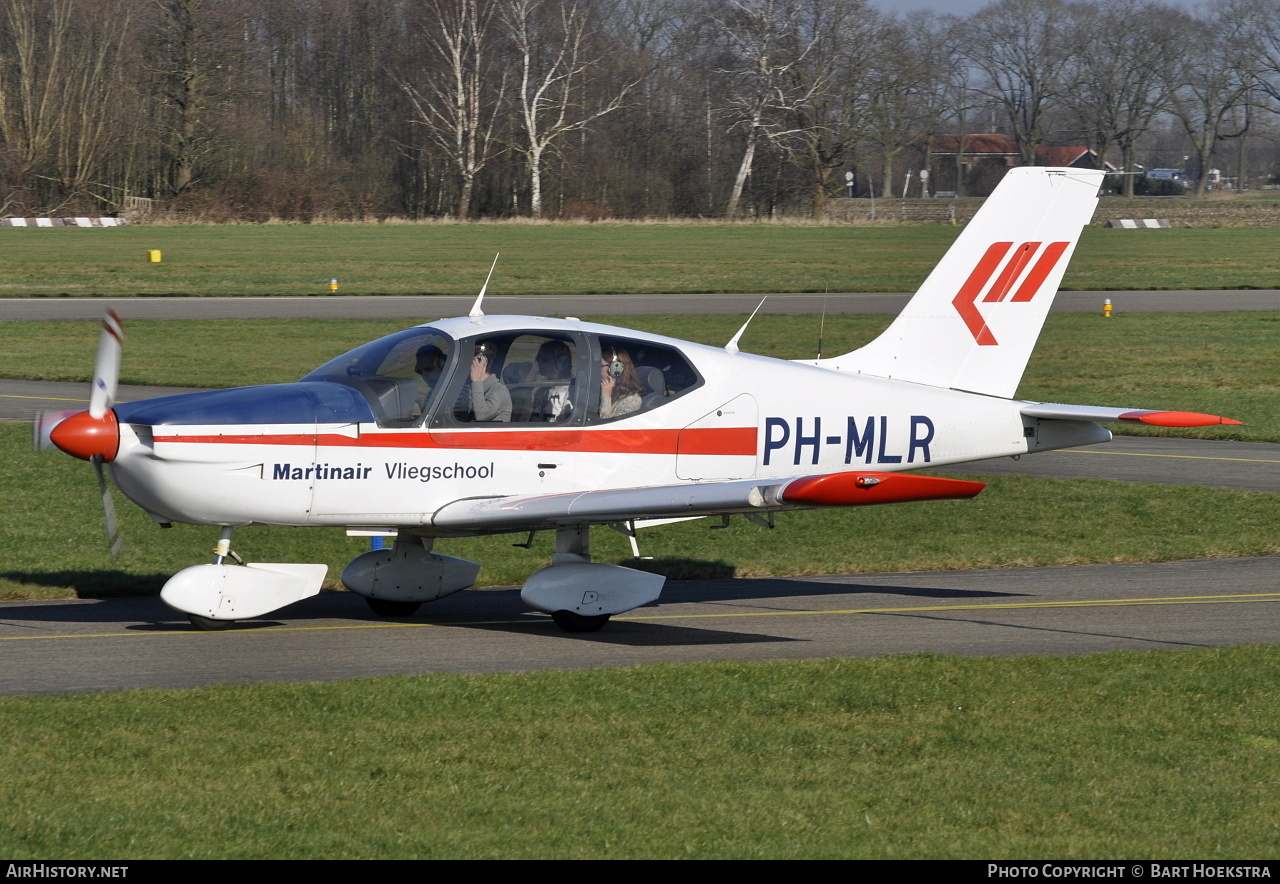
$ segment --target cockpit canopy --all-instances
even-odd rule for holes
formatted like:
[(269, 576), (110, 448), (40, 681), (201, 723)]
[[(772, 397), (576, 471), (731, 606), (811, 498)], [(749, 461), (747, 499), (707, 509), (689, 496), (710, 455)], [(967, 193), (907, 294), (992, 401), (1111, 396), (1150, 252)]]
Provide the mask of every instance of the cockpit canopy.
[[(431, 327), (415, 327), (370, 342), (324, 364), (303, 377), (301, 381), (325, 381), (353, 387), (368, 401), (380, 426), (411, 426), (419, 422), (429, 410), (442, 387), (441, 380), (447, 373), (456, 344), (451, 337)], [(425, 369), (427, 362), (432, 362), (433, 374)], [(421, 364), (425, 368), (421, 374), (417, 370)]]
[(703, 384), (700, 375), (681, 351), (666, 344), (637, 338), (544, 328), (483, 333), (456, 340), (436, 327), (421, 326), (372, 341), (320, 366), (301, 380), (337, 383), (357, 390), (368, 402), (380, 427), (409, 427), (423, 424), (443, 428), (492, 423), (584, 425), (619, 419), (655, 409)]

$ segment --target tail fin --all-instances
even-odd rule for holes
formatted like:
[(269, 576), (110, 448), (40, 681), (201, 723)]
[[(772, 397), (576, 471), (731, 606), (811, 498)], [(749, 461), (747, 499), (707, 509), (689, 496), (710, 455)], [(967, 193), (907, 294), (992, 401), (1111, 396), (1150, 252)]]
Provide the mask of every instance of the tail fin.
[(882, 335), (864, 347), (843, 356), (819, 361), (825, 367), (1010, 398), (1014, 395), (1083, 227), (1091, 220), (1104, 172), (1070, 168), (1023, 167), (1011, 169), (897, 318)]

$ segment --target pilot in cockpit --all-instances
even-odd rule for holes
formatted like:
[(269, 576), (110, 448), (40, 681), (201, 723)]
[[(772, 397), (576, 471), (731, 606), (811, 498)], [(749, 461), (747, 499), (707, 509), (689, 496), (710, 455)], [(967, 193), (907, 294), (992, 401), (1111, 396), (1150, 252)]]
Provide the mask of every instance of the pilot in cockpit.
[(414, 370), (422, 379), (426, 383), (429, 390), (434, 389), (440, 378), (445, 364), (445, 355), (437, 345), (429, 344), (419, 348), (415, 355), (415, 365)]
[(414, 372), (421, 378), (426, 385), (426, 389), (417, 398), (413, 412), (414, 417), (421, 415), (427, 408), (441, 378), (446, 361), (445, 355), (441, 349), (435, 345), (422, 345), (416, 352), (415, 359)]

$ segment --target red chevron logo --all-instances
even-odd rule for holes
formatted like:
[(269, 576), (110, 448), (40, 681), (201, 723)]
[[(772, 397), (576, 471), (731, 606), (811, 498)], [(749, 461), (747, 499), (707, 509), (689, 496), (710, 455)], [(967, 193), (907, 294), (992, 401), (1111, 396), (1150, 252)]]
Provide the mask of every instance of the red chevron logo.
[(990, 245), (954, 298), (952, 304), (980, 346), (997, 346), (997, 342), (976, 305), (978, 298), (985, 290), (984, 303), (1004, 301), (1038, 251), (1040, 255), (1010, 300), (1014, 302), (1027, 302), (1033, 299), (1070, 244), (1066, 242), (1049, 243), (1041, 252), (1041, 242), (1026, 242), (1014, 248), (1013, 242), (998, 242)]

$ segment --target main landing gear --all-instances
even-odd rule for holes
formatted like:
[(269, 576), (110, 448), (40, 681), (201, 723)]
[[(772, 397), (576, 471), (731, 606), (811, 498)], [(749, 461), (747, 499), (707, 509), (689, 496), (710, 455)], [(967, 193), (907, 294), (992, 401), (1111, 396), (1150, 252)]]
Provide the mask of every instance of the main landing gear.
[(399, 601), (380, 598), (366, 598), (365, 600), (369, 608), (376, 614), (380, 616), (398, 618), (412, 616), (421, 606), (422, 602)]
[(589, 547), (589, 526), (582, 525), (556, 529), (556, 548), (551, 565), (532, 574), (522, 588), (521, 599), (531, 607), (548, 614), (563, 631), (574, 633), (596, 632), (613, 616), (656, 600), (666, 580), (663, 576), (608, 564), (591, 562)]
[(572, 633), (586, 633), (598, 631), (608, 622), (612, 615), (606, 614), (591, 616), (585, 616), (569, 610), (559, 610), (551, 613), (552, 620), (563, 630)]

